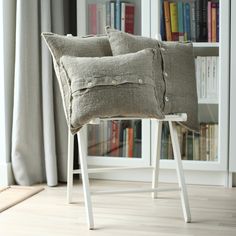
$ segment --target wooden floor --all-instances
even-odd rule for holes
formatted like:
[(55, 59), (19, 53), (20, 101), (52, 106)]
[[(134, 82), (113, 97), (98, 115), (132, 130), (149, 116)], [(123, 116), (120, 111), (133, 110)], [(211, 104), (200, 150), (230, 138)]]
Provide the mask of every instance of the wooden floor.
[[(0, 214), (0, 236), (84, 236), (88, 235), (99, 236), (150, 236), (154, 235), (173, 236), (185, 236), (189, 235), (204, 236), (236, 236), (236, 189), (226, 189), (222, 187), (188, 186), (193, 223), (188, 224), (184, 223), (182, 216), (182, 211), (178, 192), (168, 193), (159, 193), (159, 199), (154, 200), (150, 197), (150, 193), (114, 195), (103, 195), (93, 196), (93, 200), (96, 230), (91, 231), (87, 230), (86, 219), (85, 215), (82, 190), (80, 183), (76, 183), (74, 191), (74, 199), (75, 203), (71, 205), (66, 204), (66, 188), (64, 185), (59, 187), (51, 188), (45, 187), (44, 191), (8, 210)], [(130, 186), (143, 188), (151, 185), (147, 183), (131, 182), (105, 181), (92, 181), (93, 189), (100, 190), (106, 188), (125, 188)], [(167, 186), (165, 183), (161, 186)]]

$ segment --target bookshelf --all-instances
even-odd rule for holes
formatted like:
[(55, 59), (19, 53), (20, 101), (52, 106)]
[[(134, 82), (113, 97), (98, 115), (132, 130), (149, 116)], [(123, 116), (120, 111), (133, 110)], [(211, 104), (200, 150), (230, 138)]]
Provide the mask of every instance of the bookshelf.
[[(199, 118), (202, 129), (199, 135), (183, 131), (187, 141), (194, 137), (190, 144), (195, 151), (195, 158), (192, 153), (190, 158), (186, 154), (183, 163), (185, 170), (187, 183), (222, 185), (228, 185), (228, 128), (229, 110), (228, 106), (229, 82), (229, 18), (230, 2), (229, 0), (219, 0), (219, 42), (193, 42), (195, 57), (218, 57), (218, 63), (217, 72), (218, 76), (217, 85), (217, 96), (209, 97), (207, 96), (198, 98), (199, 108)], [(142, 120), (140, 123), (141, 135), (139, 155), (130, 156), (122, 151), (126, 142), (122, 142), (120, 146), (119, 154), (113, 155), (109, 154), (107, 150), (110, 146), (109, 141), (105, 141), (105, 146), (98, 148), (100, 151), (95, 152), (88, 149), (88, 163), (93, 166), (123, 166), (137, 165), (144, 166), (150, 166), (152, 162), (153, 152), (152, 154), (153, 139), (156, 129), (155, 124), (148, 120)], [(132, 0), (127, 2), (135, 4), (134, 27), (134, 34), (160, 39), (161, 29), (161, 13), (160, 15), (161, 4), (160, 0)], [(105, 3), (105, 0), (98, 1), (92, 0), (77, 0), (78, 26), (77, 24), (78, 35), (84, 35), (88, 34), (88, 4), (94, 3)], [(145, 171), (141, 174), (132, 170), (131, 174), (126, 172), (119, 174), (119, 173), (92, 175), (96, 178), (134, 180), (140, 180), (145, 181), (150, 179), (150, 173)], [(162, 157), (160, 164), (161, 169), (160, 180), (166, 182), (175, 182), (176, 177), (174, 170), (175, 164), (170, 155), (169, 157)], [(208, 150), (210, 150), (211, 154), (207, 153), (200, 158), (196, 158), (197, 153), (201, 153), (201, 149), (195, 147), (195, 145), (200, 146), (202, 141), (200, 138), (207, 128), (208, 131), (205, 140)], [(88, 138), (91, 132), (96, 132), (92, 129), (100, 129), (104, 131), (101, 125), (96, 128), (87, 127), (87, 134), (86, 138), (88, 146), (91, 146), (91, 138)], [(105, 137), (99, 131), (99, 137)], [(185, 151), (191, 149), (185, 145)], [(103, 154), (100, 149), (106, 150)], [(109, 124), (102, 125), (107, 128)], [(212, 139), (212, 135), (218, 136)], [(174, 2), (178, 2), (178, 0), (173, 0)], [(129, 126), (125, 128), (133, 128)]]
[[(229, 112), (228, 107), (229, 83), (229, 18), (228, 18), (230, 7), (230, 0), (219, 0), (219, 7), (220, 11), (219, 16), (219, 42), (193, 42), (195, 57), (206, 57), (211, 58), (218, 57), (219, 60), (217, 69), (218, 77), (218, 93), (216, 97), (208, 98), (210, 97), (198, 98), (199, 108), (199, 119), (202, 126), (207, 125), (212, 127), (209, 129), (214, 129), (213, 133), (218, 134), (214, 141), (210, 140), (210, 150), (217, 145), (217, 150), (214, 150), (215, 157), (195, 160), (184, 160), (184, 167), (189, 178), (198, 178), (199, 180), (191, 180), (194, 182), (201, 182), (202, 176), (207, 175), (205, 178), (209, 180), (211, 175), (214, 175), (216, 179), (216, 184), (219, 180), (223, 185), (227, 185), (228, 177), (227, 173), (228, 151), (228, 116)], [(161, 26), (161, 1), (150, 0), (151, 10), (151, 18), (153, 23), (151, 24), (150, 31), (144, 36), (148, 36), (156, 38), (160, 38)], [(173, 160), (166, 159), (161, 161), (161, 168), (166, 169), (172, 169), (174, 165)], [(155, 128), (152, 123), (152, 135), (154, 134)], [(180, 2), (176, 0), (170, 2)], [(202, 134), (200, 131), (200, 139)], [(194, 2), (190, 0), (189, 2)], [(193, 177), (195, 175), (198, 177)]]

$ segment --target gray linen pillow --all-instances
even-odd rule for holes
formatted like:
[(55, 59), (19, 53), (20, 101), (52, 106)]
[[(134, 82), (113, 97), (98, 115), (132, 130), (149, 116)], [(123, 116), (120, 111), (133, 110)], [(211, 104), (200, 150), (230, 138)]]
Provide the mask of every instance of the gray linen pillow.
[[(163, 110), (164, 114), (181, 113), (187, 113), (188, 118), (186, 122), (182, 122), (180, 123), (192, 130), (199, 131), (197, 95), (193, 49), (192, 43), (168, 42), (161, 42), (157, 40), (140, 36), (136, 36), (106, 27), (106, 31), (109, 38), (110, 43), (113, 55), (119, 55), (127, 53), (134, 52), (147, 48), (155, 48), (160, 52), (162, 59), (162, 63), (158, 67), (162, 66), (162, 74), (157, 76), (156, 80), (161, 83), (159, 94), (159, 99), (162, 99), (163, 103), (161, 107)], [(164, 82), (163, 84), (160, 78), (161, 76)]]
[(163, 118), (159, 102), (156, 96), (156, 91), (154, 79), (156, 72), (154, 64), (160, 59), (157, 55), (156, 49), (147, 49), (134, 53), (110, 57), (83, 58), (79, 57), (63, 56), (60, 61), (61, 73), (60, 77), (66, 80), (70, 89), (69, 126), (73, 134), (77, 132), (81, 127), (92, 119), (96, 118), (117, 117), (161, 118)]
[(53, 59), (54, 67), (59, 84), (60, 90), (63, 98), (63, 102), (64, 110), (66, 115), (67, 123), (69, 118), (69, 113), (68, 108), (70, 103), (69, 98), (69, 88), (66, 81), (62, 78), (60, 78), (60, 60), (62, 56), (66, 55), (70, 56), (85, 57), (96, 57), (111, 56), (112, 54), (109, 42), (107, 36), (83, 37), (68, 36), (60, 35), (48, 32), (43, 32), (42, 35), (51, 53)]

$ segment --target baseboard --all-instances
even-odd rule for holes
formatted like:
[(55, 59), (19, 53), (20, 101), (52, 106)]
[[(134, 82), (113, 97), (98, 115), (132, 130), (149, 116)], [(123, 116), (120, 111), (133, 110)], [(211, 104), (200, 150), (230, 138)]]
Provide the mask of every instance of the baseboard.
[[(227, 174), (227, 173), (215, 171), (202, 171), (184, 170), (186, 182), (188, 184), (210, 185), (225, 186), (226, 186)], [(111, 173), (107, 173), (91, 174), (91, 178), (98, 179), (120, 180), (135, 181), (141, 181), (150, 182), (152, 178), (152, 172), (149, 170), (132, 170), (128, 171), (116, 172)], [(161, 169), (159, 178), (160, 182), (167, 183), (177, 183), (177, 178), (176, 171), (171, 169)]]
[(13, 176), (12, 167), (11, 163), (0, 163), (0, 186), (6, 186), (14, 184), (14, 180)]

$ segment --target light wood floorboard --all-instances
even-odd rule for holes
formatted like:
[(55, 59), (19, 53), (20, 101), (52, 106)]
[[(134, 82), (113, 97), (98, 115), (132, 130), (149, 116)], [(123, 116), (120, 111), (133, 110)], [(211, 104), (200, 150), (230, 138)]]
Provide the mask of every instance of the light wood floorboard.
[[(45, 187), (44, 191), (0, 214), (0, 236), (85, 236), (89, 235), (98, 236), (144, 236), (148, 235), (179, 236), (188, 236), (192, 235), (201, 236), (236, 236), (236, 189), (227, 189), (222, 187), (188, 186), (192, 218), (193, 222), (189, 224), (184, 223), (180, 201), (180, 197), (178, 192), (158, 193), (159, 199), (152, 199), (150, 193), (146, 193), (115, 195), (104, 195), (92, 196), (94, 210), (95, 224), (95, 230), (89, 231), (87, 228), (81, 183), (76, 182), (73, 197), (74, 203), (69, 206), (66, 202), (66, 185), (53, 188)], [(144, 188), (149, 187), (151, 183), (108, 181), (103, 181), (92, 181), (92, 189), (95, 190), (124, 188), (137, 187)], [(160, 184), (161, 188), (174, 185)]]

